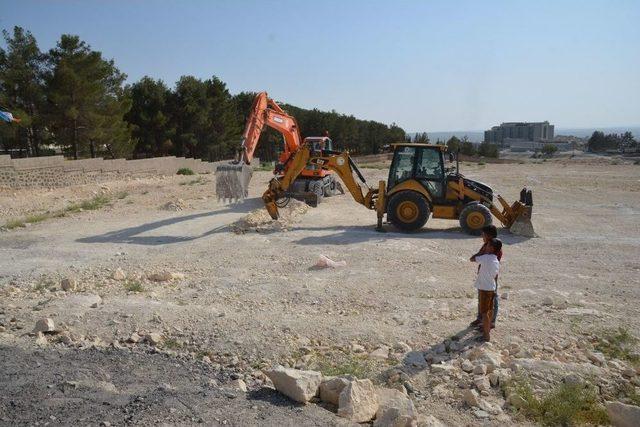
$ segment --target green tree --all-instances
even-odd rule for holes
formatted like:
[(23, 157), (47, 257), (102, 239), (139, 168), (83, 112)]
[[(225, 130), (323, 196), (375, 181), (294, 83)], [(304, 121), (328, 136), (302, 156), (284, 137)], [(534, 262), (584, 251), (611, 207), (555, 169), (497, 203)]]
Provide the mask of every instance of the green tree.
[(473, 156), (477, 155), (477, 152), (475, 147), (473, 143), (469, 141), (467, 137), (465, 136), (460, 142), (460, 153), (469, 156)]
[(550, 157), (554, 155), (558, 150), (558, 147), (554, 144), (548, 143), (543, 146), (541, 150), (543, 154)]
[(499, 156), (499, 150), (497, 145), (486, 142), (484, 142), (479, 145), (478, 150), (478, 155), (485, 157), (496, 158), (500, 157)]
[(44, 55), (40, 52), (35, 38), (30, 32), (16, 26), (11, 34), (6, 30), (2, 32), (8, 50), (0, 49), (0, 105), (13, 113), (21, 122), (10, 126), (2, 126), (2, 140), (5, 149), (21, 149), (28, 155), (39, 155), (41, 145), (45, 136), (45, 125), (40, 114), (44, 104), (44, 75), (46, 63)]
[(132, 104), (131, 110), (124, 117), (132, 126), (132, 135), (136, 141), (135, 151), (137, 155), (147, 155), (162, 156), (173, 152), (173, 144), (172, 139), (175, 131), (170, 120), (168, 103), (171, 96), (171, 90), (160, 80), (155, 80), (146, 76), (139, 81), (127, 88)]
[(69, 35), (62, 35), (55, 48), (49, 52), (50, 72), (47, 78), (47, 95), (48, 105), (47, 120), (57, 144), (70, 152), (74, 159), (84, 156), (94, 157), (105, 152), (113, 157), (127, 156), (133, 148), (133, 142), (130, 137), (130, 130), (123, 118), (130, 107), (130, 102), (126, 95), (123, 85), (126, 76), (116, 68), (114, 62), (103, 59), (101, 53), (93, 50), (77, 36)]
[(425, 132), (421, 133), (416, 133), (413, 140), (414, 143), (423, 143), (428, 144), (430, 141), (427, 133)]
[(458, 151), (461, 147), (461, 140), (455, 136), (452, 136), (447, 142), (446, 144), (448, 148), (448, 151), (454, 153)]

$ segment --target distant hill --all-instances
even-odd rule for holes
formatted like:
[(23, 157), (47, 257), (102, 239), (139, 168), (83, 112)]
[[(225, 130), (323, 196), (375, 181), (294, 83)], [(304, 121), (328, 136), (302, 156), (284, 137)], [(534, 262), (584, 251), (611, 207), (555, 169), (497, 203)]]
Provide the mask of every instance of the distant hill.
[[(631, 131), (637, 139), (640, 138), (640, 126), (628, 126), (626, 127), (610, 127), (588, 128), (568, 128), (556, 127), (554, 131), (555, 135), (571, 135), (579, 137), (589, 137), (594, 131), (598, 130), (604, 132), (605, 134), (612, 133), (623, 133), (627, 131)], [(484, 131), (476, 130), (468, 130), (464, 131), (448, 131), (432, 132), (426, 131), (431, 141), (435, 143), (439, 139), (445, 142), (453, 136), (460, 138), (467, 136), (470, 141), (478, 143), (483, 141), (484, 137)], [(406, 133), (412, 137), (417, 133)]]

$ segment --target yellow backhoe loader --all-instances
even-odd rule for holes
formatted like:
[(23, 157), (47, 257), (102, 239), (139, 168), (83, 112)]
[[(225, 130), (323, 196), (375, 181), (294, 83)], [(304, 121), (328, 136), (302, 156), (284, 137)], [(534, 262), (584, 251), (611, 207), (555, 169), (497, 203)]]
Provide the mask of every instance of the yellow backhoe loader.
[[(291, 195), (289, 190), (295, 179), (309, 163), (336, 172), (356, 202), (377, 213), (377, 229), (381, 231), (385, 213), (389, 222), (402, 231), (412, 231), (422, 228), (429, 217), (458, 220), (463, 230), (471, 234), (480, 234), (483, 227), (492, 223), (494, 216), (513, 233), (530, 237), (536, 236), (531, 222), (532, 206), (532, 193), (524, 187), (520, 194), (520, 200), (509, 205), (500, 195), (495, 195), (498, 205), (494, 202), (494, 192), (489, 186), (469, 179), (460, 174), (458, 161), (455, 167), (445, 167), (446, 146), (414, 143), (399, 143), (393, 145), (393, 157), (387, 181), (379, 181), (377, 188), (370, 188), (349, 153), (327, 150), (317, 151), (303, 144), (289, 159), (285, 175), (272, 178), (262, 198), (272, 219), (278, 219), (278, 207), (283, 207)], [(314, 194), (310, 192), (305, 199), (309, 204), (314, 205)]]

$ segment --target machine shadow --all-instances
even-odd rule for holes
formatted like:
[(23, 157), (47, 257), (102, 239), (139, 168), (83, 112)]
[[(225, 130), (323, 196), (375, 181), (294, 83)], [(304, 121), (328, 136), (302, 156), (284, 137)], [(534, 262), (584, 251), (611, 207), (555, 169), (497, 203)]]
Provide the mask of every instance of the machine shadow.
[[(415, 231), (407, 233), (401, 232), (397, 230), (390, 225), (385, 225), (385, 232), (379, 232), (375, 230), (375, 225), (369, 226), (338, 226), (316, 227), (307, 227), (301, 226), (293, 228), (293, 230), (316, 231), (335, 231), (335, 233), (319, 236), (311, 236), (302, 238), (294, 241), (294, 243), (302, 245), (315, 245), (319, 244), (334, 245), (354, 244), (370, 241), (381, 241), (393, 239), (412, 238), (459, 240), (466, 240), (479, 239), (479, 236), (475, 236), (464, 233), (460, 227), (455, 227), (444, 229), (431, 229), (425, 228)], [(505, 244), (511, 245), (522, 243), (530, 238), (515, 235), (510, 233), (507, 229), (502, 229), (499, 236)]]
[(191, 236), (140, 236), (140, 234), (154, 230), (159, 228), (197, 219), (216, 216), (216, 215), (232, 213), (247, 213), (255, 209), (262, 203), (261, 198), (252, 198), (240, 203), (229, 205), (222, 209), (214, 211), (169, 218), (119, 230), (112, 231), (99, 235), (82, 238), (75, 240), (80, 243), (119, 243), (145, 245), (160, 245), (180, 243), (196, 240), (218, 233), (226, 229), (227, 225), (219, 226), (199, 235)]

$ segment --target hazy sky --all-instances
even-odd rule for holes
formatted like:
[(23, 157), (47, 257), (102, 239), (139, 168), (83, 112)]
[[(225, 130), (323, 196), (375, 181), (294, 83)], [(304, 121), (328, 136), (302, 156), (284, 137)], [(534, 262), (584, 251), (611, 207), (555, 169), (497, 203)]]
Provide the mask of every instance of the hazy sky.
[(417, 1), (268, 1), (141, 1), (61, 1), (0, 0), (0, 27), (8, 30), (16, 24), (32, 31), (44, 51), (52, 47), (62, 33), (77, 34), (128, 74), (130, 83), (147, 74), (173, 85), (181, 75), (190, 74), (203, 78), (215, 75), (227, 83), (231, 92), (267, 90), (274, 98), (307, 108), (331, 109), (389, 123), (394, 121), (408, 131), (479, 130), (504, 121), (529, 121), (548, 120), (560, 127), (640, 125), (640, 1), (591, 0)]

